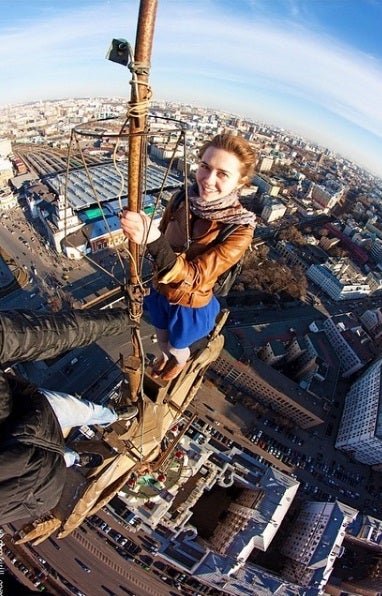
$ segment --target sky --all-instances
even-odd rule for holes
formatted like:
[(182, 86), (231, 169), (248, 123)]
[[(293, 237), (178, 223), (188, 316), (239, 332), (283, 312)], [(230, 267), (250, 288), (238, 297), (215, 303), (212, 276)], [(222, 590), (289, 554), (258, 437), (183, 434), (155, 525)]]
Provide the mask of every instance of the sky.
[[(382, 0), (158, 0), (149, 82), (153, 92), (153, 99), (187, 103), (226, 111), (269, 125), (283, 128), (338, 153), (382, 178)], [(0, 106), (40, 100), (73, 97), (119, 97), (129, 99), (131, 74), (127, 68), (105, 59), (113, 38), (125, 38), (134, 47), (139, 7), (139, 0), (0, 0), (0, 76), (1, 83)]]

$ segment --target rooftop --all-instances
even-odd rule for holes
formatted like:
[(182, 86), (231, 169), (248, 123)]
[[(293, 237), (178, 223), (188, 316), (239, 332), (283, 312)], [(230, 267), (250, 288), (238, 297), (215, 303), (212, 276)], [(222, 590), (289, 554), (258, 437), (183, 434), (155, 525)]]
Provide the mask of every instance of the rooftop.
[[(60, 173), (47, 176), (44, 180), (57, 194), (66, 194), (69, 206), (75, 211), (87, 209), (118, 198), (126, 198), (128, 190), (127, 185), (128, 179), (127, 162), (110, 163), (72, 170), (68, 174)], [(166, 173), (165, 168), (151, 163), (147, 168), (146, 193), (159, 192)], [(166, 188), (180, 186), (182, 182), (180, 177), (170, 174), (166, 180)]]

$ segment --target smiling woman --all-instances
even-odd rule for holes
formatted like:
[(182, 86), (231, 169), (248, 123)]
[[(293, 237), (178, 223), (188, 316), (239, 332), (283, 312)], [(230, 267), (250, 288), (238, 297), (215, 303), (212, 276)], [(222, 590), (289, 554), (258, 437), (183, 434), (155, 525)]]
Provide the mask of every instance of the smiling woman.
[[(249, 142), (242, 137), (231, 134), (219, 134), (203, 145), (199, 153), (200, 160), (195, 183), (180, 194), (176, 192), (166, 210), (158, 227), (145, 214), (124, 210), (121, 220), (121, 225), (126, 237), (138, 244), (145, 244), (155, 263), (154, 283), (146, 302), (162, 354), (152, 370), (152, 377), (170, 381), (179, 375), (185, 367), (191, 354), (191, 344), (208, 335), (214, 326), (221, 306), (213, 292), (217, 279), (239, 261), (251, 242), (255, 226), (255, 215), (243, 207), (239, 200), (240, 190), (252, 181), (256, 155)], [(223, 233), (232, 225), (230, 233)]]

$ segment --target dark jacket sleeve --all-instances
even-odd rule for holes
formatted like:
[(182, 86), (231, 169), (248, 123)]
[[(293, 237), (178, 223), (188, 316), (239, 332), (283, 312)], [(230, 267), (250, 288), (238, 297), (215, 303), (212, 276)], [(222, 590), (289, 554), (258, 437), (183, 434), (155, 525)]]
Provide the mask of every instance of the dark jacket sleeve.
[[(85, 346), (105, 336), (116, 335), (124, 333), (130, 328), (137, 325), (130, 320), (127, 310), (119, 309), (95, 311), (72, 311), (48, 314), (38, 314), (32, 311), (0, 311), (0, 364), (19, 362), (30, 360), (39, 360), (54, 357), (68, 350), (78, 347)], [(8, 417), (12, 408), (11, 397), (8, 382), (0, 371), (0, 422)]]
[(159, 275), (169, 270), (175, 265), (177, 258), (176, 254), (171, 247), (167, 239), (162, 235), (155, 241), (147, 245), (148, 251), (154, 259)]
[(74, 348), (88, 345), (104, 336), (118, 335), (124, 333), (130, 328), (137, 325), (130, 320), (127, 310), (119, 309), (94, 311), (72, 311), (48, 314), (38, 314), (32, 311), (0, 311), (0, 363), (10, 363), (19, 361), (38, 360), (55, 357), (61, 353)]

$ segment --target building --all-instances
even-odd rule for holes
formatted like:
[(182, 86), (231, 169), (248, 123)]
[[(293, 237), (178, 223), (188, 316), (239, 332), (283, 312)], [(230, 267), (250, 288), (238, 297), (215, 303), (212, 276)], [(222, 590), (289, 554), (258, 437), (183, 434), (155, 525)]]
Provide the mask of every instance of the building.
[(358, 548), (362, 548), (369, 553), (370, 561), (368, 572), (368, 577), (362, 578), (353, 578), (342, 582), (341, 587), (345, 592), (349, 591), (358, 594), (366, 594), (372, 596), (382, 596), (382, 521), (372, 516), (359, 513), (355, 519), (349, 525), (346, 530), (346, 539), (349, 544), (354, 545)]
[(286, 356), (286, 360), (287, 364), (289, 364), (299, 359), (306, 353), (308, 349), (308, 345), (306, 339), (301, 336), (294, 336), (288, 345)]
[(342, 271), (334, 262), (332, 258), (329, 263), (325, 265), (320, 264), (312, 265), (306, 270), (306, 275), (330, 297), (335, 301), (355, 299), (364, 297), (370, 295), (370, 288), (368, 283), (364, 283), (366, 280), (360, 274), (355, 278), (352, 271), (348, 271), (348, 263), (342, 263)]
[(352, 315), (345, 314), (327, 318), (324, 322), (323, 328), (331, 344), (336, 351), (340, 359), (341, 367), (342, 377), (347, 378), (361, 369), (369, 362), (371, 361), (374, 355), (370, 338), (365, 332)]
[[(173, 453), (166, 475), (159, 472), (139, 476), (132, 475), (119, 493), (118, 500), (129, 509), (116, 505), (123, 519), (139, 519), (142, 526), (150, 528), (161, 542), (160, 555), (172, 565), (196, 577), (211, 586), (222, 587), (222, 578), (237, 585), (237, 594), (253, 594), (253, 586), (263, 585), (271, 594), (280, 586), (290, 585), (290, 596), (299, 594), (298, 586), (293, 586), (282, 577), (277, 577), (270, 572), (246, 561), (254, 548), (265, 552), (276, 534), (297, 493), (299, 482), (287, 474), (259, 462), (256, 456), (243, 451), (237, 446), (231, 445), (227, 451), (221, 451), (211, 443), (212, 436), (204, 421), (197, 419), (182, 433), (184, 421), (176, 425), (169, 431), (173, 438), (178, 438), (177, 448)], [(216, 501), (210, 516), (212, 520), (212, 534), (208, 537), (199, 534), (197, 516), (194, 512), (200, 500), (208, 498), (213, 489), (225, 494), (227, 487), (236, 487), (237, 496), (226, 505), (226, 499)], [(218, 519), (222, 514), (225, 519), (220, 524)]]
[(0, 156), (0, 188), (4, 187), (8, 185), (9, 181), (13, 176), (13, 170), (11, 162), (7, 159), (2, 159)]
[(337, 226), (332, 223), (328, 222), (325, 225), (331, 235), (341, 240), (341, 244), (349, 253), (354, 261), (362, 265), (368, 262), (369, 258), (368, 254), (362, 247), (357, 244), (347, 235)]
[(382, 272), (378, 271), (372, 272), (374, 271), (372, 271), (367, 274), (366, 280), (369, 285), (370, 289), (370, 291), (372, 294), (376, 293), (380, 293), (382, 290)]
[[(59, 195), (56, 199), (50, 202), (45, 201), (37, 202), (33, 201), (33, 208), (41, 221), (45, 230), (46, 237), (53, 248), (60, 253), (62, 252), (62, 241), (85, 225), (75, 212), (67, 203), (63, 196)], [(74, 253), (67, 251), (66, 253), (70, 258), (74, 258)], [(82, 255), (79, 252), (75, 257), (79, 259)]]
[(376, 309), (374, 310), (366, 310), (360, 317), (361, 322), (377, 348), (381, 346), (382, 340), (382, 313), (380, 309)]
[(154, 159), (162, 161), (163, 160), (168, 160), (172, 159), (176, 157), (183, 157), (184, 151), (183, 147), (178, 147), (175, 142), (172, 144), (170, 144), (165, 140), (162, 144), (158, 143), (152, 143), (150, 146), (150, 156)]
[(334, 238), (336, 237), (330, 238), (326, 236), (322, 236), (320, 239), (319, 246), (326, 252), (328, 252), (340, 242), (340, 238)]
[(274, 161), (273, 157), (266, 156), (261, 158), (260, 159), (258, 167), (258, 171), (262, 173), (267, 173), (271, 171)]
[(315, 396), (323, 402), (323, 409), (327, 411), (329, 404), (334, 402), (340, 367), (337, 351), (322, 330), (316, 324), (311, 329), (311, 333), (299, 336), (292, 327), (289, 331), (292, 335), (291, 339), (284, 342), (276, 339), (270, 341), (257, 350), (257, 357), (266, 364), (275, 368), (291, 381), (297, 383), (299, 387), (310, 394)]
[[(118, 214), (122, 206), (122, 201), (127, 202), (127, 167), (125, 163), (107, 163), (86, 169), (79, 169), (70, 171), (67, 178), (62, 174), (54, 174), (47, 176), (42, 184), (32, 185), (27, 191), (27, 200), (32, 216), (41, 219), (49, 242), (58, 253), (65, 252), (66, 256), (73, 259), (81, 258), (86, 254), (97, 252), (122, 243), (124, 239), (119, 223)], [(157, 218), (163, 210), (162, 204), (156, 205), (153, 196), (149, 193), (159, 192), (164, 176), (164, 168), (151, 164), (147, 171), (147, 193), (144, 197), (144, 210)], [(180, 186), (180, 179), (170, 174), (167, 178), (167, 187), (174, 188)]]
[(5, 157), (9, 157), (12, 153), (12, 145), (10, 139), (6, 138), (1, 138), (0, 141), (0, 156)]
[(311, 188), (311, 197), (313, 206), (318, 209), (322, 210), (326, 213), (331, 211), (336, 204), (341, 200), (345, 192), (345, 187), (336, 180), (327, 180), (325, 186), (314, 183)]
[(308, 267), (307, 263), (301, 256), (301, 249), (296, 247), (291, 243), (284, 240), (278, 240), (276, 245), (276, 249), (279, 254), (284, 258), (289, 266), (297, 266), (302, 267), (305, 272)]
[(379, 239), (382, 240), (382, 230), (380, 226), (381, 225), (374, 225), (374, 224), (373, 220), (368, 220), (366, 224), (365, 225), (365, 231), (367, 231), (371, 233), (374, 237)]
[(0, 189), (0, 211), (1, 211), (5, 212), (15, 208), (18, 206), (18, 200), (16, 195), (8, 188), (3, 188), (5, 189)]
[(279, 340), (271, 340), (258, 350), (257, 353), (258, 358), (270, 366), (274, 366), (285, 358), (286, 354), (286, 350), (284, 344)]
[(327, 341), (324, 333), (318, 331), (315, 333), (306, 334), (303, 338), (297, 337), (289, 344), (287, 352), (288, 372), (301, 387), (315, 395), (325, 396), (325, 399), (331, 404), (334, 400), (335, 388), (337, 384), (337, 377), (339, 365), (335, 351), (332, 346), (327, 346)]
[[(209, 542), (214, 550), (234, 560), (242, 562), (246, 561), (254, 548), (266, 551), (279, 528), (296, 494), (299, 483), (280, 471), (269, 467), (256, 486), (249, 488), (244, 488), (237, 498), (230, 503), (223, 522), (218, 524)], [(240, 486), (240, 481), (237, 477), (236, 486)]]
[(370, 254), (373, 260), (378, 264), (382, 264), (382, 240), (378, 237), (373, 240), (373, 241), (370, 248)]
[(343, 451), (362, 463), (369, 465), (382, 464), (382, 359), (380, 358), (371, 364), (361, 377), (354, 382), (346, 397), (344, 408), (336, 440), (335, 447)]
[(325, 400), (317, 396), (312, 397), (311, 393), (306, 391), (296, 383), (263, 362), (259, 358), (253, 357), (253, 366), (245, 365), (227, 355), (221, 356), (209, 366), (211, 371), (218, 376), (224, 378), (225, 383), (230, 383), (234, 389), (244, 392), (254, 403), (258, 401), (272, 407), (276, 413), (277, 412), (293, 421), (302, 428), (309, 428), (323, 423), (325, 416)]
[(265, 199), (263, 208), (261, 214), (263, 220), (269, 223), (276, 220), (281, 219), (284, 215), (287, 209), (285, 205), (274, 197), (269, 196)]
[(257, 186), (261, 194), (267, 194), (271, 196), (276, 196), (279, 194), (280, 188), (279, 184), (274, 180), (264, 175), (257, 174), (253, 179), (252, 183)]
[(348, 539), (352, 538), (353, 542), (372, 547), (375, 546), (381, 547), (382, 543), (382, 520), (376, 518), (362, 513), (359, 513), (355, 519), (349, 525), (346, 531)]
[(288, 558), (283, 570), (283, 577), (300, 585), (308, 587), (317, 587), (321, 593), (327, 583), (333, 568), (336, 558), (341, 556), (343, 550), (342, 543), (344, 539), (346, 528), (358, 513), (355, 509), (338, 501), (325, 503), (319, 502), (306, 502), (293, 525), (282, 547), (281, 553)]

